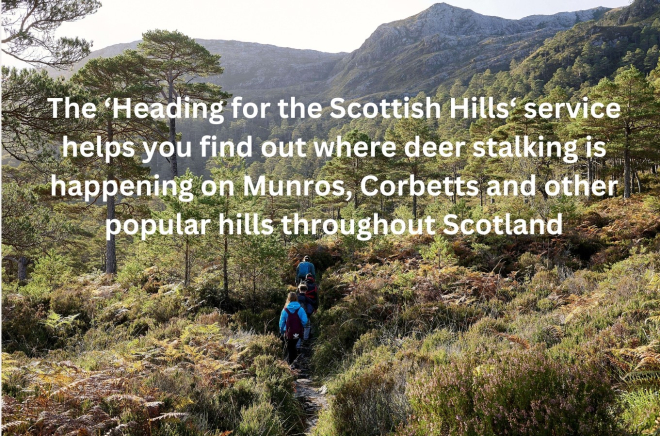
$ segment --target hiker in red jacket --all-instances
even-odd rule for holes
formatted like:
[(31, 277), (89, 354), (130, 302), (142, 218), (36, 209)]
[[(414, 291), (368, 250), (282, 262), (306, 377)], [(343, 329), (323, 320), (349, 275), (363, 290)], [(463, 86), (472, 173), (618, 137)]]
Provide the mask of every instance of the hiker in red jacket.
[[(306, 313), (309, 321), (304, 329), (303, 341), (308, 341), (311, 328), (311, 316), (314, 312), (314, 308), (311, 300), (307, 298), (307, 287), (305, 283), (301, 283), (298, 288), (298, 292), (297, 297), (299, 303)], [(303, 345), (302, 340), (299, 344), (299, 348)]]
[[(312, 305), (313, 310), (311, 312), (317, 311), (319, 305), (318, 296), (318, 287), (312, 274), (307, 274), (304, 284), (305, 282), (307, 289), (305, 293), (306, 299), (307, 299), (307, 303)], [(307, 311), (308, 315), (310, 314), (310, 311)]]

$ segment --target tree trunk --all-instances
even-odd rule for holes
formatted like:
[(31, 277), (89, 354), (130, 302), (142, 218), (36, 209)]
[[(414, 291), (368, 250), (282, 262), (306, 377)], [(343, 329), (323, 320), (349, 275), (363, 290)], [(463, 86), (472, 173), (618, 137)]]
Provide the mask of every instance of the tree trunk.
[(228, 271), (228, 236), (225, 231), (224, 240), (223, 266), (223, 288), (225, 303), (229, 302)]
[[(116, 250), (116, 238), (114, 234), (111, 234), (109, 238), (106, 242), (106, 255), (105, 270), (106, 274), (114, 275), (117, 271)], [(115, 219), (115, 213), (116, 209), (115, 200), (116, 199), (115, 195), (109, 196), (106, 204), (107, 212), (107, 224), (111, 220)], [(107, 137), (108, 142), (112, 142), (114, 138), (113, 131), (112, 119), (108, 119), (107, 124)], [(108, 174), (107, 176), (108, 180), (112, 180), (114, 176), (113, 173), (113, 162), (111, 158), (108, 164)]]
[[(588, 158), (587, 163), (587, 178), (590, 185), (593, 185), (594, 180), (593, 167), (593, 162), (592, 158)], [(591, 201), (591, 189), (590, 189), (587, 195), (587, 199)]]
[[(173, 117), (169, 119), (169, 141), (175, 146), (176, 142), (176, 119)], [(170, 167), (173, 179), (178, 176), (177, 157), (177, 152), (175, 147), (175, 151), (169, 159), (170, 161)], [(169, 88), (168, 103), (172, 103), (174, 99), (173, 92), (173, 84), (171, 81), (169, 84)]]
[(190, 267), (190, 248), (188, 239), (186, 237), (185, 244), (185, 269), (184, 286), (187, 287), (190, 285), (190, 274), (191, 276)]
[(417, 196), (415, 195), (413, 195), (412, 200), (412, 208), (413, 218), (416, 219), (417, 219)]
[(18, 259), (17, 265), (18, 269), (18, 279), (19, 283), (27, 281), (27, 267), (29, 263), (29, 262), (28, 258), (24, 256), (20, 256)]
[(631, 175), (632, 177), (631, 170), (631, 163), (630, 150), (627, 145), (624, 149), (624, 199), (629, 199), (631, 196), (631, 180), (632, 182)]
[[(109, 238), (106, 242), (106, 255), (105, 270), (106, 274), (110, 274), (113, 275), (117, 273), (116, 250), (116, 238), (114, 234), (111, 234)], [(115, 196), (113, 195), (108, 197), (107, 204), (107, 221), (115, 219)]]
[(456, 183), (455, 183), (458, 176), (457, 175), (457, 170), (456, 165), (453, 165), (453, 175), (454, 187), (452, 197), (452, 202), (453, 204), (457, 204), (457, 194)]

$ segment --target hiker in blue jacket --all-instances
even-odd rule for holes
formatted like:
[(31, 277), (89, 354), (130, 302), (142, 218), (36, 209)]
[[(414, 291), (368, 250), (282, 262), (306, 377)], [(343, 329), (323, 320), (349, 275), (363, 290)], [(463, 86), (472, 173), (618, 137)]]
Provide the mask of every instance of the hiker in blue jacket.
[(296, 285), (305, 280), (308, 274), (312, 274), (313, 277), (316, 277), (315, 266), (310, 262), (310, 258), (306, 255), (296, 269)]
[(298, 350), (298, 344), (301, 343), (304, 332), (304, 328), (308, 322), (308, 318), (306, 313), (299, 303), (297, 294), (294, 291), (288, 294), (285, 306), (281, 314), (279, 323), (280, 333), (285, 336), (287, 347), (287, 359), (289, 364), (293, 363), (297, 356)]

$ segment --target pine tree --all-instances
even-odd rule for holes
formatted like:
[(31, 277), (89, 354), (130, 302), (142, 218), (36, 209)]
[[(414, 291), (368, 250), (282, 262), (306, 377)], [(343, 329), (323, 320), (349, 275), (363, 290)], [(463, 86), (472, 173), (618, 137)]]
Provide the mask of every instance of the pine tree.
[(2, 147), (16, 161), (26, 162), (45, 173), (52, 171), (51, 166), (56, 163), (57, 143), (61, 143), (64, 134), (71, 138), (75, 138), (87, 131), (93, 122), (83, 118), (64, 118), (64, 104), (58, 104), (57, 117), (53, 117), (53, 103), (47, 102), (49, 98), (68, 97), (71, 102), (81, 105), (89, 100), (89, 95), (69, 82), (53, 78), (43, 71), (2, 67)]
[(609, 152), (621, 152), (623, 163), (624, 198), (630, 198), (632, 193), (633, 169), (633, 159), (644, 156), (652, 146), (650, 139), (657, 128), (657, 118), (660, 109), (654, 95), (653, 90), (643, 73), (634, 67), (630, 67), (619, 71), (613, 80), (603, 79), (592, 91), (590, 97), (592, 101), (599, 101), (604, 103), (615, 102), (620, 105), (621, 113), (619, 117), (615, 119), (604, 117), (600, 119), (590, 118), (586, 126), (594, 137), (607, 142)]
[[(404, 152), (405, 145), (410, 141), (415, 141), (416, 137), (419, 137), (419, 143), (422, 145), (427, 142), (436, 140), (436, 136), (430, 127), (426, 119), (418, 118), (401, 118), (386, 134), (386, 140), (394, 142), (397, 146), (397, 157), (391, 160), (392, 165), (390, 169), (392, 176), (391, 178), (407, 179), (411, 176), (418, 180), (423, 180), (435, 174), (437, 171), (434, 165), (434, 159), (427, 157), (408, 157)], [(412, 210), (413, 218), (417, 219), (418, 211), (418, 197), (413, 195), (412, 198)]]
[[(39, 193), (43, 187), (33, 182), (8, 180), (4, 178), (2, 186), (2, 230), (3, 260), (10, 260), (18, 266), (18, 282), (27, 281), (27, 268), (35, 256), (45, 251), (47, 247), (62, 243), (69, 235), (69, 227), (65, 218), (60, 212), (56, 213), (42, 197)], [(34, 172), (22, 165), (16, 170), (25, 174), (30, 173), (35, 176)], [(6, 168), (3, 173), (11, 170)]]
[[(244, 159), (236, 157), (224, 158), (218, 157), (209, 163), (213, 179), (218, 183), (225, 180), (231, 180), (234, 184), (234, 193), (233, 197), (226, 189), (224, 196), (217, 196), (213, 201), (217, 217), (221, 212), (225, 219), (236, 220), (238, 213), (245, 213), (251, 210), (250, 201), (243, 196), (243, 178), (246, 172)], [(229, 302), (229, 293), (230, 289), (229, 276), (231, 244), (230, 239), (233, 237), (228, 226), (225, 226), (219, 230), (221, 237), (221, 242), (222, 246), (221, 250), (223, 281), (223, 297), (225, 302)]]
[(96, 0), (13, 0), (3, 2), (2, 15), (2, 25), (3, 29), (2, 50), (4, 54), (34, 66), (43, 67), (64, 68), (84, 58), (89, 54), (91, 43), (83, 39), (63, 37), (56, 38), (55, 33), (63, 23), (76, 21), (95, 12), (102, 4)]
[[(224, 69), (219, 65), (220, 55), (214, 55), (193, 39), (177, 31), (154, 30), (143, 33), (143, 41), (138, 44), (138, 51), (146, 60), (148, 74), (145, 79), (160, 89), (160, 100), (165, 104), (175, 102), (178, 97), (182, 100), (189, 96), (191, 101), (205, 102), (211, 104), (223, 101), (232, 96), (221, 90), (220, 86), (207, 82), (195, 81), (198, 79), (221, 74)], [(176, 119), (172, 116), (169, 120), (169, 141), (174, 145), (177, 139)], [(175, 154), (169, 158), (172, 177), (178, 176), (177, 156)]]
[[(343, 180), (345, 188), (353, 192), (353, 204), (356, 211), (361, 204), (362, 198), (360, 191), (361, 182), (364, 177), (371, 174), (374, 166), (373, 159), (369, 158), (362, 158), (355, 156), (335, 156), (323, 167), (323, 178), (328, 181)], [(354, 129), (341, 139), (353, 145), (359, 142), (370, 144), (371, 140), (366, 134)]]
[[(146, 73), (144, 60), (134, 52), (129, 52), (110, 58), (97, 58), (91, 60), (73, 76), (72, 80), (100, 100), (130, 98), (136, 101), (148, 101), (155, 96), (159, 89), (143, 80)], [(99, 136), (103, 142), (115, 142), (161, 139), (165, 134), (165, 126), (151, 119), (129, 118), (123, 117), (115, 118), (112, 110), (99, 103), (96, 119), (97, 123), (90, 127), (88, 134), (92, 140)], [(138, 157), (116, 156), (107, 161), (104, 157), (75, 159), (75, 162), (80, 173), (87, 179), (95, 178), (120, 181), (124, 180), (145, 178), (149, 173), (149, 168), (142, 165)], [(115, 235), (111, 235), (106, 245), (105, 268), (107, 274), (115, 274), (117, 270)], [(115, 219), (116, 205), (116, 198), (112, 194), (107, 201), (107, 220)]]

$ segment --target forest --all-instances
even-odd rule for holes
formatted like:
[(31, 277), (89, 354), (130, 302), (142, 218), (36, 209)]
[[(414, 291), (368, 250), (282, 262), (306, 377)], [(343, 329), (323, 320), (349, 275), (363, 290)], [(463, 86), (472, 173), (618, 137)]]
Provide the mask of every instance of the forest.
[[(486, 435), (660, 435), (660, 2), (635, 0), (629, 6), (606, 11), (542, 41), (534, 50), (493, 71), (470, 63), (429, 92), (394, 96), (424, 107), (432, 103), (448, 114), (452, 103), (485, 97), (518, 104), (502, 117), (332, 117), (330, 106), (313, 118), (230, 119), (216, 125), (203, 118), (119, 117), (99, 102), (115, 98), (165, 105), (182, 98), (199, 104), (226, 103), (236, 96), (212, 80), (224, 74), (222, 59), (182, 32), (156, 29), (144, 33), (138, 45), (115, 56), (90, 58), (90, 44), (84, 37), (56, 39), (54, 32), (61, 24), (85, 18), (103, 6), (96, 0), (20, 0), (4, 3), (2, 54), (25, 61), (30, 68), (2, 66), (2, 433), (9, 435), (317, 435), (467, 436)], [(306, 255), (315, 264), (319, 307), (311, 317), (311, 336), (295, 363), (288, 365), (278, 323), (288, 294), (295, 291), (296, 268)], [(144, 165), (138, 152), (65, 154), (66, 141), (104, 143), (200, 141), (205, 138), (237, 144), (252, 138), (250, 154), (202, 156), (199, 146), (191, 158), (164, 157), (155, 149), (153, 162)], [(444, 232), (450, 222), (500, 222), (505, 215), (510, 222), (548, 223), (563, 219), (561, 233)], [(488, 153), (488, 140), (512, 144), (524, 137), (577, 145), (573, 155)], [(382, 232), (366, 239), (358, 232), (329, 231), (325, 220), (364, 220), (377, 216), (385, 227), (408, 221), (435, 232)], [(257, 150), (264, 141), (304, 141), (307, 157), (262, 156)], [(442, 180), (436, 195), (391, 195), (373, 187), (383, 182), (403, 186)], [(77, 104), (99, 103), (96, 118), (68, 118), (47, 99), (66, 97)], [(534, 196), (491, 195), (489, 181), (520, 185), (534, 178)], [(438, 144), (437, 153), (390, 154), (386, 144), (412, 142)], [(336, 141), (364, 145), (359, 153), (316, 155), (314, 147)], [(441, 144), (479, 143), (485, 146), (483, 155), (443, 155)], [(619, 118), (571, 116), (588, 101), (589, 110), (606, 111), (613, 102), (622, 109)], [(337, 183), (356, 194), (351, 197), (321, 195), (314, 186)], [(42, 68), (65, 68), (86, 59), (67, 79)], [(219, 195), (200, 195), (208, 180), (227, 188)], [(119, 228), (129, 220), (142, 224), (141, 233)], [(550, 192), (551, 180), (566, 180), (566, 189)], [(587, 156), (586, 143), (602, 148), (602, 154)], [(373, 195), (361, 194), (360, 185), (369, 178)], [(525, 117), (529, 107), (554, 116)], [(186, 228), (185, 222), (204, 222), (204, 230)], [(248, 233), (226, 231), (239, 222)], [(366, 105), (370, 96), (344, 102)], [(316, 221), (316, 232), (298, 231)], [(470, 196), (459, 193), (470, 180)]]

